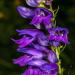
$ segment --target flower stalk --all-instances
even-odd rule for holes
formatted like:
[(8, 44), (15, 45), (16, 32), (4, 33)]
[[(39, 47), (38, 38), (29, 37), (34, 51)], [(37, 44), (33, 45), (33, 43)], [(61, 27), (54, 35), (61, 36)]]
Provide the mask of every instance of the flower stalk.
[[(24, 29), (20, 29), (22, 30), (18, 29), (16, 30), (21, 38), (17, 40), (13, 39), (11, 40), (13, 41), (17, 44), (18, 44), (17, 52), (19, 52), (23, 53), (23, 56), (22, 56), (18, 58), (13, 60), (13, 63), (16, 64), (17, 64), (22, 67), (23, 66), (27, 66), (27, 69), (20, 75), (63, 75), (63, 70), (65, 70), (61, 67), (61, 63), (60, 56), (61, 52), (63, 51), (67, 44), (69, 44), (68, 37), (68, 33), (69, 33), (68, 29), (56, 26), (56, 17), (59, 10), (59, 6), (58, 5), (58, 9), (54, 11), (52, 7), (52, 1), (54, 0), (26, 0), (26, 2), (28, 5), (32, 7), (32, 9), (22, 6), (18, 6), (17, 9), (17, 10), (21, 16), (21, 17), (26, 18), (32, 19), (31, 20), (30, 24), (36, 28), (30, 29), (32, 28)], [(51, 8), (47, 8), (48, 5)], [(46, 29), (42, 30), (42, 27)]]

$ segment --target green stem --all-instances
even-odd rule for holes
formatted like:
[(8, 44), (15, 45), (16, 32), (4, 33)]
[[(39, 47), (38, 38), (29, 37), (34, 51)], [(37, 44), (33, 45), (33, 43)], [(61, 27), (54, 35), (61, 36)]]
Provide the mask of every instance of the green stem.
[(58, 64), (59, 68), (59, 73), (58, 71), (59, 75), (63, 75), (63, 68), (61, 68), (61, 61), (59, 57), (60, 56), (60, 52), (61, 52), (59, 47), (57, 48), (56, 49), (56, 53), (58, 60), (59, 60), (57, 64)]

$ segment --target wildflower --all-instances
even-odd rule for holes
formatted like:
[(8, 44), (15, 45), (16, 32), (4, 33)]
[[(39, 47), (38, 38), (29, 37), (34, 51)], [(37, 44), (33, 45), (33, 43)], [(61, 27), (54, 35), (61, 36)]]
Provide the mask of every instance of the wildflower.
[(48, 33), (49, 31), (49, 37), (50, 41), (52, 41), (54, 45), (59, 45), (60, 41), (61, 42), (65, 44), (68, 44), (69, 43), (68, 38), (68, 33), (69, 33), (67, 29), (66, 28), (56, 27), (58, 28), (53, 28), (49, 29)]
[[(59, 63), (60, 59), (59, 58), (60, 51), (58, 51), (58, 49), (61, 44), (61, 43), (66, 44), (68, 44), (69, 43), (68, 38), (68, 33), (69, 33), (67, 29), (65, 28), (57, 27), (53, 27), (53, 23), (54, 24), (52, 20), (53, 19), (55, 14), (53, 10), (52, 10), (52, 6), (51, 5), (53, 0), (26, 0), (26, 2), (29, 6), (34, 7), (36, 7), (32, 9), (21, 6), (18, 6), (17, 9), (20, 14), (23, 18), (28, 18), (33, 20), (29, 23), (31, 24), (37, 28), (38, 29), (24, 29), (18, 30), (18, 29), (16, 30), (21, 38), (17, 40), (13, 39), (12, 39), (15, 43), (19, 45), (17, 49), (17, 52), (20, 52), (24, 55), (16, 59), (13, 59), (13, 63), (16, 64), (17, 64), (22, 67), (22, 66), (26, 66), (26, 70), (20, 75), (58, 75), (59, 72), (58, 71), (62, 72), (61, 69), (61, 68), (60, 64), (56, 64)], [(48, 5), (50, 5), (52, 11), (49, 10), (47, 8), (41, 7), (40, 6), (41, 4)], [(41, 25), (42, 25), (46, 28), (47, 32), (47, 36), (42, 30), (38, 30), (41, 29)], [(51, 51), (51, 46), (53, 46), (53, 47)], [(54, 49), (56, 49), (56, 52), (53, 50)], [(63, 73), (59, 74), (61, 75)]]
[(26, 8), (22, 6), (18, 6), (17, 9), (20, 14), (23, 18), (32, 18), (31, 24), (35, 26), (36, 28), (40, 29), (41, 26), (39, 25), (43, 23), (44, 26), (48, 29), (52, 27), (52, 20), (53, 16), (52, 12), (44, 8), (37, 8), (32, 11), (31, 9)]
[[(46, 35), (42, 32), (36, 29), (24, 29), (22, 30), (17, 30), (17, 31), (21, 37), (21, 35), (23, 35), (22, 38), (17, 40), (13, 39), (12, 39), (15, 43), (19, 45), (19, 47), (25, 47), (32, 43), (34, 40), (35, 42), (37, 38), (37, 42), (42, 45), (44, 46), (48, 46), (48, 42), (49, 42), (47, 38), (47, 36), (44, 36)], [(42, 37), (41, 38), (41, 36), (42, 36)]]
[(52, 27), (52, 20), (53, 16), (52, 12), (44, 8), (37, 8), (36, 10), (35, 8), (34, 15), (34, 16), (31, 22), (31, 24), (33, 24), (37, 29), (37, 26), (41, 24), (42, 22), (44, 26), (48, 29)]

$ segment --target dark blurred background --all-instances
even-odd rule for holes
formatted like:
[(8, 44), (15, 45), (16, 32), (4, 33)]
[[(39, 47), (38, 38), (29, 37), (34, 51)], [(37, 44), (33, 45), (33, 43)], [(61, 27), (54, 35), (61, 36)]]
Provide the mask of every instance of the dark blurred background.
[[(23, 69), (26, 67), (21, 68), (17, 65), (15, 65), (12, 63), (12, 59), (15, 58), (19, 57), (20, 55), (20, 53), (17, 53), (16, 50), (16, 46), (11, 40), (12, 37), (16, 37), (17, 35), (16, 31), (14, 30), (18, 29), (25, 28), (29, 26), (30, 25), (26, 22), (29, 21), (25, 19), (20, 16), (16, 10), (16, 7), (19, 5), (23, 5), (27, 6), (25, 2), (25, 0), (0, 0), (0, 75), (20, 75), (21, 72), (25, 70)], [(61, 55), (62, 63), (64, 65), (61, 65), (65, 68), (64, 71), (64, 75), (75, 75), (75, 0), (54, 0), (54, 3), (53, 3), (56, 8), (59, 5), (60, 8), (56, 18), (57, 20), (57, 25), (68, 28), (69, 30), (69, 36), (70, 44), (66, 46), (65, 50), (63, 51)]]

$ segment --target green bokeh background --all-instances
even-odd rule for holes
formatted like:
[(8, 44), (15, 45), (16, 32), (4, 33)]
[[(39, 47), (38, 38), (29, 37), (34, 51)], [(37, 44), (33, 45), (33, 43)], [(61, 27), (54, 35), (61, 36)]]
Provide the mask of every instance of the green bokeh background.
[[(24, 71), (25, 67), (21, 68), (17, 65), (15, 65), (12, 63), (12, 59), (20, 56), (20, 53), (17, 53), (16, 50), (16, 45), (11, 41), (11, 37), (14, 37), (12, 36), (16, 37), (17, 35), (16, 31), (14, 30), (18, 29), (25, 28), (29, 26), (28, 22), (29, 24), (29, 21), (25, 19), (24, 19), (20, 16), (16, 10), (16, 6), (20, 5), (24, 5), (27, 6), (25, 2), (25, 0), (0, 0), (0, 75), (20, 75), (21, 72)], [(56, 8), (58, 4), (60, 8), (56, 18), (57, 22), (57, 25), (64, 27), (67, 27), (68, 28), (70, 33), (69, 32), (69, 37), (70, 43), (65, 49), (62, 53), (61, 56), (63, 67), (65, 68), (64, 75), (75, 75), (75, 0), (54, 0), (54, 5)]]

